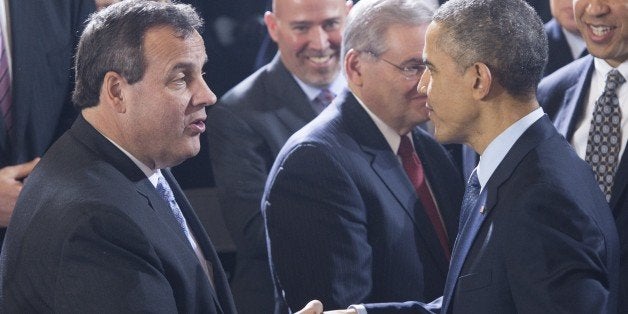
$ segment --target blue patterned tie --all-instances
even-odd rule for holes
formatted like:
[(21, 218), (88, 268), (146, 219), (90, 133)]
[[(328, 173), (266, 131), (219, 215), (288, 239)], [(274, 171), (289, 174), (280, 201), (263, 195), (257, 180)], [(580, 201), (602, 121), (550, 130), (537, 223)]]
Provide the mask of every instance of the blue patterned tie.
[(472, 173), (467, 183), (465, 190), (461, 207), (461, 212), (459, 224), (459, 230), (462, 230), (463, 226), (469, 218), (472, 211), (476, 206), (477, 201), (480, 193), (481, 186), (478, 179), (477, 172), (477, 167)]
[(162, 175), (158, 175), (158, 182), (156, 188), (157, 191), (164, 200), (168, 203), (170, 208), (182, 231), (189, 240), (190, 237), (190, 232), (187, 226), (186, 221), (176, 201), (173, 193), (168, 183)]
[(622, 144), (621, 123), (622, 114), (620, 109), (618, 96), (616, 89), (626, 81), (616, 68), (608, 72), (604, 91), (595, 104), (592, 120), (587, 143), (585, 159), (592, 167), (600, 187), (605, 194), (607, 201), (610, 201), (615, 172), (619, 163), (619, 152)]
[(6, 48), (4, 45), (3, 34), (0, 28), (0, 111), (1, 117), (4, 122), (4, 134), (8, 136), (11, 134), (13, 125), (13, 115), (11, 85), (8, 62), (8, 56)]

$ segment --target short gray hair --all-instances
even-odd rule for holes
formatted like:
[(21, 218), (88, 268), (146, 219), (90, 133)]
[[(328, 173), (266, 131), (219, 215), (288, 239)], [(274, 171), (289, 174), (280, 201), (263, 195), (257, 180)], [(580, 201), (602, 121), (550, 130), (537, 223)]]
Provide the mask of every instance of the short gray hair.
[(185, 38), (195, 31), (200, 32), (204, 22), (190, 5), (169, 3), (169, 1), (126, 0), (112, 5), (101, 11), (92, 14), (78, 44), (75, 65), (76, 83), (72, 99), (75, 105), (79, 109), (96, 106), (99, 100), (100, 90), (105, 74), (111, 70), (123, 76), (130, 84), (140, 81), (144, 74), (146, 66), (143, 48), (143, 40), (148, 30), (154, 27), (165, 26), (173, 28), (178, 36)]
[(358, 51), (371, 53), (378, 57), (388, 49), (386, 41), (386, 32), (391, 25), (403, 25), (418, 26), (430, 23), (434, 12), (432, 8), (426, 4), (424, 0), (360, 0), (349, 12), (344, 30), (341, 54), (344, 58), (349, 50), (353, 49)]
[(513, 96), (528, 98), (534, 95), (538, 84), (542, 76), (547, 59), (548, 45), (542, 22), (535, 10), (523, 0), (450, 0), (441, 6), (434, 15), (434, 22), (441, 26), (442, 34), (436, 41), (440, 48), (455, 60), (463, 71), (477, 61), (486, 64), (501, 85)]

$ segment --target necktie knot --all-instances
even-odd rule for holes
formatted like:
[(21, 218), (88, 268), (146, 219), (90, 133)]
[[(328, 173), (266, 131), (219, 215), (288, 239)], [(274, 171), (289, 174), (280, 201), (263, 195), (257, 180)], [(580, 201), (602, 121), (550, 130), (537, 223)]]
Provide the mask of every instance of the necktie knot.
[(315, 98), (313, 102), (314, 104), (315, 110), (319, 113), (325, 108), (332, 102), (336, 95), (328, 89), (324, 87), (320, 92)]
[(607, 75), (606, 83), (604, 91), (605, 94), (614, 94), (616, 93), (616, 89), (626, 81), (625, 79), (617, 69), (612, 69)]

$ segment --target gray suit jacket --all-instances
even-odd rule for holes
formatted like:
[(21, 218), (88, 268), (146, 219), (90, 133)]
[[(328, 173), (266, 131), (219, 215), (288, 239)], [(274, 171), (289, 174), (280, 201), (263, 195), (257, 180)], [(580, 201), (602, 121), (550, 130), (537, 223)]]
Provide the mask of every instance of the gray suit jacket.
[(231, 282), (234, 297), (240, 313), (271, 313), (273, 306), (273, 288), (270, 275), (263, 220), (260, 211), (260, 204), (267, 175), (279, 151), (289, 137), (316, 116), (305, 94), (277, 55), (272, 62), (257, 71), (228, 92), (215, 106), (209, 107), (207, 123), (210, 152), (216, 183), (220, 190), (219, 199), (225, 222), (237, 247), (236, 270)]

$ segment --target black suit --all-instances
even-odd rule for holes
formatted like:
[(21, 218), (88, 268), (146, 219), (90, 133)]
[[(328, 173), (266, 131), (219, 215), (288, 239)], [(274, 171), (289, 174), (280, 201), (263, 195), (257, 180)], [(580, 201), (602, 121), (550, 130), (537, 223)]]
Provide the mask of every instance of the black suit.
[[(290, 138), (279, 154), (268, 179), (262, 204), (266, 222), (275, 288), (286, 296), (278, 302), (285, 302), (295, 312), (312, 299), (320, 299), (327, 308), (345, 308), (351, 304), (365, 302), (401, 301), (409, 299), (428, 300), (441, 295), (449, 263), (432, 226), (397, 156), (367, 113), (352, 94), (347, 94), (346, 99), (338, 99), (318, 117)], [(429, 134), (417, 128), (413, 130), (413, 140), (435, 199), (438, 205), (452, 246), (457, 231), (458, 217), (463, 188), (462, 179), (443, 147), (434, 141)]]
[(316, 116), (306, 95), (276, 55), (273, 61), (256, 72), (228, 92), (216, 105), (209, 108), (207, 121), (211, 160), (213, 165), (216, 183), (220, 190), (219, 199), (226, 225), (230, 232), (237, 248), (236, 268), (231, 284), (238, 310), (242, 313), (271, 313), (274, 306), (274, 297), (267, 252), (263, 219), (260, 210), (260, 203), (266, 178), (279, 151), (289, 137)]
[(177, 183), (167, 169), (163, 172), (211, 270), (213, 288), (195, 253), (174, 217), (168, 205), (159, 195), (144, 173), (124, 154), (83, 119), (79, 117), (71, 129), (54, 144), (38, 165), (25, 185), (15, 209), (0, 258), (0, 307), (6, 313), (41, 313), (46, 312), (69, 313), (118, 313), (131, 311), (157, 313), (235, 313), (227, 281), (220, 263), (209, 239)]
[[(454, 314), (463, 313), (617, 313), (619, 248), (616, 230), (607, 204), (587, 164), (578, 157), (566, 141), (553, 127), (550, 120), (544, 116), (529, 127), (515, 143), (487, 182), (480, 196), (479, 206), (474, 209), (478, 218), (475, 224), (464, 222), (454, 250), (442, 305), (437, 312)], [(372, 304), (366, 306), (369, 313), (389, 313), (394, 309), (407, 313), (425, 313), (424, 305), (414, 302), (392, 304)]]
[[(571, 141), (576, 128), (577, 123), (583, 119), (591, 119), (591, 117), (583, 117), (594, 67), (592, 55), (577, 60), (541, 81), (538, 91), (539, 102), (544, 108), (554, 123), (559, 132), (569, 141)], [(628, 154), (624, 152), (615, 176), (610, 203), (610, 207), (614, 216), (619, 236), (621, 246), (620, 283), (620, 313), (628, 312)]]

